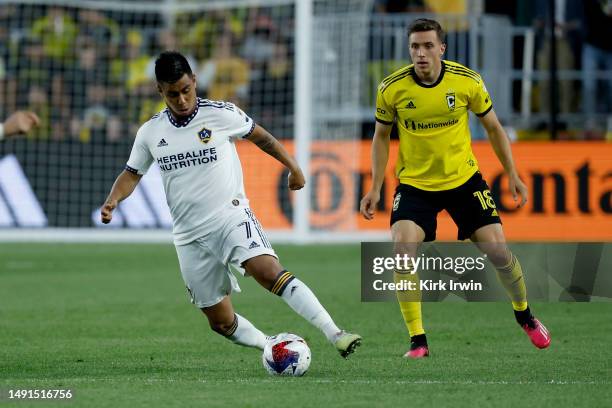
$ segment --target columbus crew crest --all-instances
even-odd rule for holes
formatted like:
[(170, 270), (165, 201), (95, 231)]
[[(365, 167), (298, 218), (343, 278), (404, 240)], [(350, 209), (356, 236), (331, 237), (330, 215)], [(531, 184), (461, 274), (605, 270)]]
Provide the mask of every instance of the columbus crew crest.
[(448, 106), (449, 111), (454, 111), (455, 109), (455, 101), (456, 103), (455, 93), (453, 92), (448, 92), (446, 95), (447, 106)]
[(198, 136), (201, 142), (205, 144), (209, 142), (212, 137), (212, 131), (204, 127), (198, 132)]

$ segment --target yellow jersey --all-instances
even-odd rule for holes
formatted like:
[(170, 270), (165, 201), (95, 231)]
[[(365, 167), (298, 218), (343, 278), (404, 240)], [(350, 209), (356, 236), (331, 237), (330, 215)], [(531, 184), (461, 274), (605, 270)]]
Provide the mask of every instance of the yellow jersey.
[(453, 189), (465, 183), (478, 169), (477, 161), (472, 151), (468, 109), (478, 116), (485, 116), (492, 108), (492, 102), (480, 75), (460, 64), (444, 60), (439, 78), (435, 83), (429, 85), (421, 82), (415, 73), (414, 65), (410, 65), (395, 72), (384, 79), (378, 87), (376, 107), (376, 121), (389, 125), (395, 121), (400, 139), (398, 161), (396, 165), (396, 175), (401, 182), (424, 190), (437, 191)]

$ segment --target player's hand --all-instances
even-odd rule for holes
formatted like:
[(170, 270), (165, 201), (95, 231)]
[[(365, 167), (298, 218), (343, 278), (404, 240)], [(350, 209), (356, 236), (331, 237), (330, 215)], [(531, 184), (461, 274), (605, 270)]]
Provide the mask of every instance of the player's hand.
[(288, 186), (290, 190), (298, 190), (303, 188), (305, 184), (305, 179), (301, 169), (297, 168), (299, 169), (292, 171), (289, 172), (288, 179)]
[(112, 213), (115, 208), (116, 208), (118, 203), (117, 200), (107, 200), (103, 205), (101, 209), (101, 219), (102, 223), (107, 224), (111, 222), (112, 218)]
[[(528, 190), (526, 186), (523, 182), (518, 175), (511, 175), (509, 178), (509, 187), (514, 201), (518, 202), (517, 207), (518, 208), (522, 207), (528, 200)], [(520, 203), (518, 196), (520, 193)]]
[(368, 220), (373, 220), (376, 208), (380, 200), (380, 192), (376, 192), (371, 190), (363, 197), (360, 203), (360, 211), (364, 218)]
[(8, 117), (4, 123), (4, 133), (8, 136), (16, 134), (24, 134), (29, 132), (40, 124), (40, 120), (38, 116), (34, 113), (29, 111), (17, 111)]

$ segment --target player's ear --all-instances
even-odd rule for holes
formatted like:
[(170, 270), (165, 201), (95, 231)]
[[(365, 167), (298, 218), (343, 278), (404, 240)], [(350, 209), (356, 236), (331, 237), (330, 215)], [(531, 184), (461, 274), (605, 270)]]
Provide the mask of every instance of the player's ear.
[(442, 43), (441, 46), (441, 52), (440, 56), (441, 58), (444, 54), (446, 49), (446, 43)]
[(160, 83), (159, 85), (159, 81), (156, 86), (157, 86), (157, 90), (161, 97), (162, 96), (163, 98), (163, 93)]

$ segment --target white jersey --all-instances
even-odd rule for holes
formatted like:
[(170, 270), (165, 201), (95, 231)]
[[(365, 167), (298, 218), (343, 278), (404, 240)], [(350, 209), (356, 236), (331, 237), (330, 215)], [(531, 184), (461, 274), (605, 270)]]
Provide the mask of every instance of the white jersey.
[(244, 189), (242, 169), (234, 142), (251, 134), (255, 126), (251, 118), (231, 103), (211, 101), (198, 98), (196, 109), (192, 115), (179, 123), (172, 116), (168, 109), (163, 110), (141, 126), (137, 135), (125, 170), (141, 175), (145, 174), (153, 162), (157, 162), (161, 173), (167, 201), (173, 220), (174, 243), (181, 246), (209, 233), (212, 226), (212, 219), (228, 206), (248, 205)]

